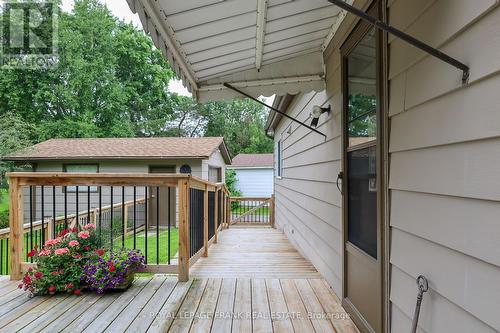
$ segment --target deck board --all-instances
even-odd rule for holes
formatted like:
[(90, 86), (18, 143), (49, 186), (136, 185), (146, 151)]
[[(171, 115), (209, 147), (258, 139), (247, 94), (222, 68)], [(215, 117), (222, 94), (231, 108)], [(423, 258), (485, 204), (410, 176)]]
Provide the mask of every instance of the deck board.
[(218, 243), (210, 246), (208, 258), (200, 258), (191, 269), (191, 279), (187, 282), (178, 282), (176, 276), (160, 274), (146, 277), (138, 277), (131, 288), (124, 292), (99, 295), (87, 293), (79, 297), (70, 295), (44, 296), (29, 298), (17, 288), (17, 283), (0, 278), (0, 300), (7, 301), (0, 305), (0, 332), (175, 332), (237, 333), (266, 332), (312, 332), (359, 333), (341, 306), (340, 301), (313, 266), (297, 252), (282, 233), (270, 228), (234, 228), (220, 232)]

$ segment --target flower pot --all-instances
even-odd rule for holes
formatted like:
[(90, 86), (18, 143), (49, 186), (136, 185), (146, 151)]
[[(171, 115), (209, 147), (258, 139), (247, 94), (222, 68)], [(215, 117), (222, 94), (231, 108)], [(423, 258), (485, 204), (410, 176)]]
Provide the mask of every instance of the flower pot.
[(118, 284), (112, 289), (119, 290), (125, 290), (131, 286), (134, 280), (135, 276), (135, 271), (131, 270), (130, 270), (126, 273), (124, 281), (119, 284)]

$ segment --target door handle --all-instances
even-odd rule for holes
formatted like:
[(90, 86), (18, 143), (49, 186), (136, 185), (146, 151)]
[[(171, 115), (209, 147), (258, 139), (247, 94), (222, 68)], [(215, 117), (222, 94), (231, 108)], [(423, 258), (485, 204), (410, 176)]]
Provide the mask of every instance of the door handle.
[(339, 181), (340, 179), (343, 183), (343, 179), (344, 175), (343, 171), (340, 171), (337, 176), (336, 183), (337, 188), (342, 195), (343, 193), (342, 188), (340, 186)]

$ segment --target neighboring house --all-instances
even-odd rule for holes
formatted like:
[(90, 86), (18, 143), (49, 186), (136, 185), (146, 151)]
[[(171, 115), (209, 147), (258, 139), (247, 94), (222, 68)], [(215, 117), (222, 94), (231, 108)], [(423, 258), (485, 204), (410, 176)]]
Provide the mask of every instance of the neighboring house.
[[(214, 182), (224, 182), (226, 164), (232, 163), (223, 137), (186, 138), (170, 137), (157, 137), (155, 138), (117, 138), (51, 139), (10, 155), (4, 159), (31, 164), (34, 172), (87, 172), (110, 173), (190, 173), (194, 176)], [(78, 191), (78, 211), (97, 208), (99, 204), (99, 192), (97, 186), (72, 186), (64, 188), (60, 187), (55, 189), (56, 203), (56, 216), (69, 215), (76, 211), (77, 189)], [(161, 201), (159, 209), (161, 227), (168, 224), (168, 214), (170, 210), (170, 222), (175, 219), (175, 210), (168, 207), (175, 207), (176, 193), (174, 188), (147, 188), (143, 186), (136, 186), (136, 198), (144, 198), (146, 190), (151, 201), (149, 208), (151, 225), (156, 225), (156, 196)], [(44, 195), (43, 215), (47, 218), (51, 218), (53, 214), (53, 190), (51, 186), (43, 187)], [(34, 208), (34, 221), (40, 220), (42, 215), (41, 195), (42, 187), (32, 188), (32, 204)], [(110, 206), (110, 187), (102, 187), (101, 206)], [(122, 202), (122, 188), (118, 186), (113, 188), (113, 204)], [(124, 187), (123, 198), (126, 202), (133, 200), (134, 187)], [(25, 189), (25, 208), (29, 211), (29, 189)], [(65, 199), (68, 204), (65, 212), (63, 203)], [(25, 221), (29, 220), (29, 214), (25, 214)]]
[(235, 171), (237, 180), (236, 184), (236, 188), (240, 191), (242, 196), (249, 197), (271, 197), (274, 191), (273, 184), (273, 175), (274, 171), (273, 162), (273, 154), (239, 154), (233, 158), (231, 166), (226, 167)]

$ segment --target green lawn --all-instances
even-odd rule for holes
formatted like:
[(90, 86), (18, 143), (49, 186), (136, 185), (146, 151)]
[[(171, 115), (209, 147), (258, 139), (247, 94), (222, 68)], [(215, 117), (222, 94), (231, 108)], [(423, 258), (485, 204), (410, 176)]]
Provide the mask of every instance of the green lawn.
[[(160, 232), (159, 241), (159, 264), (167, 264), (167, 260), (168, 250), (167, 245), (168, 233), (166, 230)], [(156, 264), (156, 233), (150, 231), (148, 238), (147, 262), (150, 264)], [(0, 272), (7, 275), (9, 263), (7, 261), (7, 257), (8, 249), (6, 240), (0, 241), (1, 249)], [(171, 246), (170, 251), (170, 255), (171, 259), (174, 258), (178, 250), (178, 229), (173, 227), (170, 231)], [(143, 231), (136, 234), (136, 248), (140, 250), (145, 255), (145, 240)], [(132, 249), (134, 245), (133, 239), (134, 238), (132, 233), (125, 238), (125, 248)], [(24, 236), (25, 239), (23, 244), (29, 246), (29, 233), (25, 233)], [(115, 246), (121, 245), (121, 237), (115, 240)], [(41, 241), (34, 238), (34, 244)]]
[(0, 189), (0, 228), (4, 228), (8, 227), (9, 207), (9, 203), (8, 190), (6, 189)]
[[(147, 240), (147, 264), (157, 264), (157, 247), (156, 232), (150, 231)], [(159, 239), (159, 264), (167, 264), (168, 250), (167, 239), (168, 241), (168, 233), (166, 230), (160, 232)], [(177, 253), (178, 249), (178, 229), (172, 228), (170, 231), (170, 256), (171, 260)], [(136, 233), (136, 248), (140, 250), (145, 255), (145, 241), (144, 232)], [(125, 248), (133, 249), (134, 245), (134, 238), (132, 233), (125, 238)]]
[[(262, 207), (251, 213), (255, 216), (261, 215), (262, 216), (268, 216), (269, 214), (269, 207)], [(240, 206), (242, 207), (237, 207), (232, 209), (232, 213), (237, 214), (242, 214), (252, 209), (254, 207), (246, 207)]]

